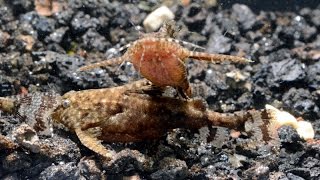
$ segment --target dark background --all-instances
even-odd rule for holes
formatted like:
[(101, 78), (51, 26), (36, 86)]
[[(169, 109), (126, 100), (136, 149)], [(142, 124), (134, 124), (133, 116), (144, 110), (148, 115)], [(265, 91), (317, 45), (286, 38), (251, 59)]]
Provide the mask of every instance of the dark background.
[(297, 11), (303, 7), (309, 7), (313, 8), (317, 7), (320, 8), (320, 1), (318, 0), (218, 0), (219, 6), (220, 6), (225, 9), (232, 7), (232, 5), (236, 3), (245, 4), (249, 6), (253, 11), (267, 10), (278, 11)]

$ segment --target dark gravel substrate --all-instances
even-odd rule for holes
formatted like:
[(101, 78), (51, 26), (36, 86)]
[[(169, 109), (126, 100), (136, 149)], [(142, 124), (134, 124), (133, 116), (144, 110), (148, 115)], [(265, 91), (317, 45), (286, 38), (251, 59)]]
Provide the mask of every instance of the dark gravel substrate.
[[(202, 137), (209, 131), (205, 128), (199, 132), (177, 129), (161, 139), (150, 142), (104, 144), (122, 153), (113, 165), (107, 166), (100, 157), (84, 147), (74, 135), (56, 128), (52, 137), (39, 136), (41, 146), (46, 150), (34, 151), (10, 143), (9, 138), (21, 128), (19, 119), (11, 116), (0, 116), (0, 179), (104, 179), (116, 179), (126, 177), (146, 179), (306, 179), (320, 179), (320, 37), (320, 4), (310, 7), (293, 6), (295, 11), (261, 11), (257, 9), (252, 10), (246, 5), (234, 4), (228, 8), (208, 7), (203, 3), (192, 3), (186, 6), (169, 3), (169, 7), (175, 15), (175, 21), (183, 28), (177, 38), (206, 47), (206, 51), (245, 56), (252, 59), (254, 63), (243, 65), (226, 64), (218, 65), (196, 61), (188, 61), (189, 76), (195, 95), (205, 99), (212, 110), (223, 112), (231, 112), (244, 109), (261, 109), (266, 104), (272, 104), (308, 121), (312, 122), (318, 143), (308, 143), (301, 140), (293, 128), (287, 127), (280, 128), (281, 146), (280, 151), (272, 151), (264, 146), (260, 148), (247, 148), (241, 145), (243, 138), (233, 139), (229, 136), (231, 130), (220, 128), (214, 129), (220, 132), (220, 139), (210, 140)], [(51, 16), (40, 16), (35, 10), (33, 1), (11, 0), (0, 0), (0, 97), (25, 93), (54, 91), (60, 94), (73, 90), (116, 86), (139, 79), (139, 75), (135, 73), (131, 64), (113, 68), (97, 69), (91, 72), (75, 73), (76, 69), (82, 65), (119, 55), (114, 50), (138, 38), (138, 33), (132, 24), (139, 25), (152, 10), (161, 5), (158, 1), (139, 2), (90, 0), (91, 1), (71, 0), (65, 2), (64, 10)], [(26, 129), (31, 139), (34, 135), (33, 129)]]

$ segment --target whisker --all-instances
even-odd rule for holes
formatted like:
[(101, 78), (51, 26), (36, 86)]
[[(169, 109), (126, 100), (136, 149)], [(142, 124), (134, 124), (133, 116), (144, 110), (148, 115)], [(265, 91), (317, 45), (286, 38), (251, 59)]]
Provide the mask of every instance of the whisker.
[(124, 51), (124, 50), (130, 48), (128, 47), (132, 46), (132, 43), (129, 43), (125, 45), (120, 47), (119, 49), (118, 47), (118, 50), (119, 52)]
[(171, 42), (174, 42), (178, 44), (183, 45), (194, 47), (194, 48), (199, 49), (205, 50), (205, 48), (201, 46), (197, 45), (193, 43), (188, 42), (175, 39), (171, 38), (160, 38), (160, 40)]
[(230, 55), (216, 54), (212, 54), (201, 52), (196, 52), (198, 51), (193, 52), (191, 50), (188, 57), (193, 59), (207, 61), (219, 63), (226, 61), (228, 61), (236, 63), (248, 63), (253, 62), (252, 60), (242, 57), (234, 56)]
[(76, 70), (79, 71), (84, 71), (96, 68), (103, 67), (107, 66), (120, 64), (124, 62), (126, 58), (124, 57), (126, 56), (122, 56), (120, 57), (110, 59), (95, 63), (80, 67), (80, 68)]
[(205, 50), (205, 48), (201, 46), (197, 45), (196, 44), (184, 41), (178, 41), (184, 45), (193, 47), (197, 49), (200, 49)]

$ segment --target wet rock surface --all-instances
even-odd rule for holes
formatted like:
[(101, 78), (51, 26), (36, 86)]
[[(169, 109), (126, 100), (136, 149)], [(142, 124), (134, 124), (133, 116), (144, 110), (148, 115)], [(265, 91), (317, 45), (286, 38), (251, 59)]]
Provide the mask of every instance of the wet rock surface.
[[(221, 112), (231, 112), (244, 109), (261, 109), (267, 103), (280, 107), (295, 115), (312, 122), (316, 133), (316, 143), (304, 142), (291, 127), (283, 127), (278, 131), (281, 142), (279, 149), (275, 150), (266, 145), (251, 147), (243, 135), (237, 138), (230, 137), (231, 130), (220, 128), (195, 132), (179, 129), (173, 131), (161, 139), (150, 142), (128, 143), (103, 143), (108, 147), (120, 152), (114, 161), (106, 163), (103, 159), (83, 146), (74, 135), (63, 129), (54, 129), (53, 134), (49, 136), (37, 135), (32, 127), (24, 126), (21, 119), (0, 112), (0, 179), (90, 179), (138, 177), (142, 179), (216, 179), (222, 178), (265, 179), (320, 179), (320, 173), (320, 109), (320, 20), (319, 7), (302, 7), (296, 11), (260, 11), (241, 4), (234, 4), (229, 8), (207, 7), (202, 4), (192, 3), (186, 6), (169, 2), (168, 7), (174, 13), (177, 24), (190, 31), (195, 31), (199, 36), (181, 31), (181, 40), (188, 41), (205, 47), (207, 52), (215, 52), (243, 56), (253, 59), (253, 63), (243, 65), (227, 64), (219, 65), (190, 60), (187, 65), (189, 77), (195, 96), (206, 100), (211, 109)], [(54, 91), (60, 94), (73, 90), (108, 87), (112, 87), (139, 79), (139, 76), (128, 63), (118, 67), (108, 67), (85, 72), (76, 72), (80, 66), (120, 55), (114, 50), (140, 37), (136, 29), (143, 30), (142, 23), (148, 13), (162, 5), (161, 3), (136, 1), (126, 3), (119, 1), (54, 1), (60, 3), (62, 10), (49, 16), (40, 16), (34, 8), (33, 1), (0, 1), (0, 97), (41, 91), (43, 92)], [(218, 132), (218, 136), (211, 136), (212, 131)]]

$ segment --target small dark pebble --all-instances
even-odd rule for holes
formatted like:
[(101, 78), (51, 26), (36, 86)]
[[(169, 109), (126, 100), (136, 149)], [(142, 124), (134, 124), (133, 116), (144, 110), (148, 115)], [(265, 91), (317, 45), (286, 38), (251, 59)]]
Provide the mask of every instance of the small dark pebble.
[(287, 171), (288, 175), (289, 173), (303, 178), (304, 179), (310, 179), (310, 169), (306, 168), (294, 168)]
[(320, 61), (316, 62), (315, 64), (308, 66), (307, 72), (307, 76), (306, 79), (307, 77), (308, 86), (314, 89), (318, 89), (316, 88), (320, 87), (320, 70), (319, 72), (320, 66)]
[(14, 152), (10, 154), (9, 154), (4, 158), (2, 159), (2, 163), (3, 169), (9, 172), (13, 172), (27, 168), (29, 168), (31, 165), (32, 160), (29, 156), (24, 153), (20, 152)]
[(320, 27), (320, 19), (318, 18), (320, 15), (320, 10), (318, 9), (314, 9), (313, 11), (312, 9), (311, 15), (311, 19), (314, 25), (317, 25), (315, 26)]
[[(237, 20), (236, 18), (227, 18), (228, 15), (222, 12), (218, 12), (215, 16), (214, 22), (222, 24), (221, 25), (221, 29), (223, 33), (221, 36), (226, 36), (231, 38), (235, 37), (239, 37), (240, 36), (240, 32)], [(216, 33), (218, 29), (213, 29), (213, 33)]]
[(291, 14), (282, 18), (287, 19), (285, 18), (290, 19), (288, 23), (286, 19), (283, 24), (284, 25), (280, 25), (276, 28), (275, 32), (281, 40), (285, 42), (287, 47), (292, 47), (297, 40), (299, 41), (306, 42), (311, 41), (316, 36), (317, 30), (314, 26), (309, 26), (303, 16), (296, 15)]
[(290, 90), (283, 95), (282, 100), (283, 103), (286, 108), (294, 108), (294, 114), (297, 116), (302, 116), (311, 120), (313, 120), (320, 115), (319, 108), (315, 102), (315, 100), (309, 91), (305, 89), (299, 88), (300, 89), (292, 88)]
[(81, 159), (81, 160), (78, 164), (79, 171), (80, 175), (86, 179), (102, 179), (102, 172), (95, 161), (96, 160), (88, 159)]
[(186, 164), (184, 161), (174, 158), (167, 157), (165, 158), (159, 162), (159, 168), (161, 169), (151, 174), (151, 179), (163, 179), (167, 180), (176, 179), (185, 179), (187, 176), (187, 169), (188, 169)]
[(205, 167), (211, 164), (215, 157), (216, 156), (210, 155), (204, 155), (202, 156), (201, 156), (200, 160), (202, 168), (203, 167)]
[(216, 32), (215, 34), (211, 35), (208, 41), (208, 52), (211, 53), (228, 53), (231, 49), (231, 39), (228, 39), (230, 38), (224, 36), (220, 33)]
[(251, 10), (248, 6), (240, 4), (234, 4), (232, 7), (232, 12), (231, 17), (235, 18), (238, 22), (240, 26), (241, 29), (245, 31), (252, 29), (252, 28), (256, 22), (256, 16)]
[(91, 72), (77, 72), (78, 68), (84, 65), (84, 58), (80, 56), (70, 56), (49, 51), (44, 52), (34, 52), (32, 53), (35, 58), (39, 60), (39, 63), (52, 64), (52, 69), (56, 76), (61, 77), (60, 82), (66, 82), (70, 85), (63, 88), (65, 89), (60, 89), (64, 92), (68, 91), (72, 88), (79, 88), (81, 89), (97, 87), (107, 87), (113, 84), (113, 81), (105, 71), (100, 69), (96, 69)]
[(211, 88), (216, 91), (229, 89), (228, 88), (229, 86), (227, 84), (226, 80), (226, 76), (218, 71), (217, 70), (216, 68), (214, 69), (209, 68), (211, 69), (206, 69), (205, 74), (204, 82)]
[(8, 1), (9, 3), (13, 8), (14, 9), (12, 9), (16, 16), (22, 13), (24, 13), (28, 11), (31, 11), (33, 7), (33, 5), (32, 1), (15, 0), (10, 1), (12, 0)]
[[(58, 13), (55, 13), (54, 16), (58, 24), (62, 26), (69, 26), (69, 24), (74, 14), (74, 10), (69, 7)], [(68, 2), (70, 2), (69, 0)]]
[(305, 180), (305, 179), (299, 176), (295, 175), (291, 173), (289, 173), (288, 172), (287, 177), (286, 179), (293, 180)]
[[(264, 36), (256, 43), (259, 44), (259, 47), (257, 52), (260, 54), (268, 54), (275, 51), (280, 50), (284, 44), (284, 42), (279, 39), (279, 38), (275, 36), (267, 37), (269, 36)], [(279, 59), (281, 58), (277, 57), (275, 58)]]
[(298, 60), (292, 59), (286, 59), (279, 62), (274, 62), (270, 64), (271, 68), (271, 73), (276, 83), (282, 83), (289, 82), (300, 81), (304, 79), (306, 74), (305, 73), (303, 65)]
[(84, 49), (89, 50), (104, 52), (106, 51), (109, 46), (110, 48), (110, 43), (104, 38), (106, 37), (101, 36), (97, 31), (91, 28), (82, 36), (83, 45), (84, 44), (85, 44)]
[(2, 179), (5, 180), (15, 180), (19, 179), (18, 174), (16, 173), (11, 173), (13, 174), (9, 174), (3, 177)]
[(6, 32), (4, 32), (0, 30), (0, 51), (7, 46), (9, 41), (10, 35)]
[(271, 90), (274, 97), (275, 96), (280, 96), (276, 98), (280, 98), (283, 96), (277, 93), (287, 90), (288, 86), (299, 87), (303, 85), (305, 81), (306, 75), (305, 69), (305, 65), (296, 59), (287, 58), (277, 62), (271, 61), (270, 63), (264, 64), (258, 69), (257, 73), (254, 74), (253, 79), (254, 85), (257, 86), (254, 90), (254, 93), (259, 96), (265, 96), (264, 99), (268, 101), (272, 97), (268, 97)]
[(35, 30), (37, 30), (39, 39), (43, 39), (47, 36), (54, 31), (55, 27), (55, 25), (56, 21), (52, 19), (44, 17), (40, 17), (36, 19), (35, 22), (33, 22)]
[(67, 27), (64, 27), (57, 29), (48, 36), (45, 39), (46, 42), (49, 43), (51, 42), (58, 43), (58, 44), (61, 43), (65, 35), (65, 34), (68, 29)]
[(267, 63), (268, 64), (272, 62), (279, 62), (285, 59), (292, 59), (293, 57), (293, 52), (290, 50), (286, 48), (281, 48), (283, 49), (280, 49), (271, 53), (266, 54), (266, 56), (262, 56), (267, 59), (261, 62), (263, 63)]
[[(302, 140), (299, 135), (292, 127), (288, 126), (282, 126), (282, 127), (278, 129), (278, 132), (280, 140), (283, 143), (294, 143), (294, 145), (297, 141), (298, 142)], [(294, 146), (296, 146), (295, 144)]]
[(9, 96), (12, 94), (13, 94), (14, 91), (13, 86), (10, 82), (0, 82), (0, 97)]
[(5, 5), (1, 5), (0, 10), (0, 25), (2, 26), (7, 23), (14, 20), (13, 12), (11, 8), (9, 6)]
[(190, 30), (196, 32), (200, 32), (203, 28), (205, 24), (206, 18), (207, 17), (206, 12), (201, 6), (200, 4), (196, 3), (192, 3), (186, 8), (184, 13), (185, 15), (184, 20), (189, 29)]
[(79, 35), (82, 33), (83, 33), (89, 29), (90, 28), (96, 28), (99, 22), (98, 19), (94, 18), (91, 18), (89, 14), (84, 14), (84, 13), (80, 11), (80, 12), (76, 14), (73, 18), (71, 22), (72, 28), (74, 34)]
[(137, 172), (142, 171), (150, 171), (154, 164), (154, 162), (148, 157), (136, 150), (126, 149), (124, 149), (117, 153), (112, 161), (110, 161), (102, 162), (102, 167), (108, 175), (116, 175), (121, 174), (128, 175), (132, 175)]
[[(36, 13), (37, 12), (32, 11), (30, 12), (29, 12), (20, 16), (20, 21), (24, 23), (28, 23), (32, 25), (33, 28), (37, 31), (38, 37), (39, 39), (43, 39), (52, 32), (53, 32), (55, 28), (56, 22), (55, 20), (50, 18), (41, 16)], [(29, 30), (28, 34), (29, 34), (33, 31)], [(28, 30), (24, 31), (27, 32)]]
[(260, 162), (256, 163), (257, 164), (244, 172), (243, 173), (243, 174), (246, 180), (247, 179), (254, 179), (265, 180), (269, 179), (270, 168), (266, 165), (262, 163), (258, 163)]
[(78, 168), (74, 162), (70, 162), (68, 163), (56, 165), (53, 165), (47, 168), (43, 171), (40, 174), (39, 179), (48, 180), (59, 180), (64, 179), (77, 180), (81, 177), (80, 176), (78, 172)]

